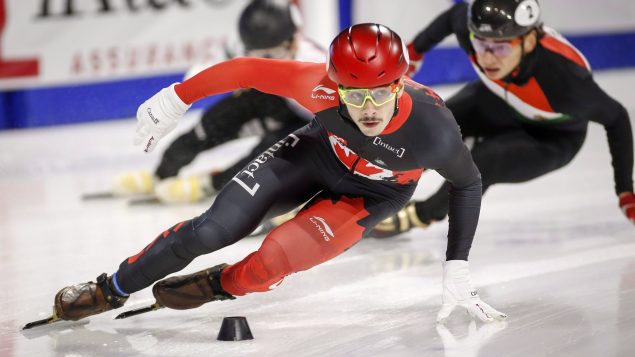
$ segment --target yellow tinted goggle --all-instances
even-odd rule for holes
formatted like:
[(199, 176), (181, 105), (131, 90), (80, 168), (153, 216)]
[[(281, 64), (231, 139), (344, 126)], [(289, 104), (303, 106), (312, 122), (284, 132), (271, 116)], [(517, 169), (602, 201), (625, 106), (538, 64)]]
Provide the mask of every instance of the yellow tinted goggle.
[(362, 109), (368, 99), (377, 107), (386, 104), (396, 97), (396, 95), (400, 87), (398, 82), (386, 86), (371, 88), (345, 88), (338, 85), (338, 92), (341, 99), (345, 104)]

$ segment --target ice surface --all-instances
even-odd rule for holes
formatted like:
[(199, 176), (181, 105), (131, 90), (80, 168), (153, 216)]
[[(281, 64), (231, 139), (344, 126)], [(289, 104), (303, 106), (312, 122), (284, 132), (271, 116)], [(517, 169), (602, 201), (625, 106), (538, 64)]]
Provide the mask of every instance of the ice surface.
[[(493, 186), (484, 198), (480, 224), (471, 254), (472, 277), (485, 301), (510, 315), (507, 324), (474, 324), (464, 313), (455, 312), (446, 326), (436, 326), (434, 319), (440, 304), (440, 264), (445, 250), (447, 221), (387, 240), (365, 239), (341, 256), (314, 269), (288, 277), (275, 291), (207, 305), (190, 311), (163, 310), (124, 320), (113, 320), (116, 312), (102, 314), (82, 323), (70, 323), (23, 332), (18, 329), (27, 322), (48, 316), (56, 290), (66, 285), (93, 279), (102, 272), (112, 273), (124, 258), (136, 253), (165, 228), (201, 213), (210, 203), (172, 207), (128, 207), (123, 200), (80, 202), (80, 193), (104, 190), (115, 173), (154, 166), (160, 153), (146, 155), (131, 145), (134, 120), (119, 121), (0, 133), (0, 266), (2, 285), (0, 292), (0, 356), (243, 356), (634, 356), (635, 348), (635, 226), (627, 222), (617, 207), (606, 135), (601, 125), (591, 124), (586, 143), (574, 161), (567, 167), (525, 184)], [(598, 73), (598, 82), (635, 116), (635, 70)], [(236, 262), (258, 247), (262, 237), (248, 238), (224, 250), (197, 259), (183, 271), (190, 272), (222, 262)], [(227, 165), (229, 158), (247, 150), (254, 140), (246, 139), (201, 156), (186, 173)], [(223, 316), (247, 316), (255, 340), (239, 342), (215, 341)], [(425, 173), (416, 195), (423, 198), (441, 182), (433, 173)], [(126, 307), (137, 308), (154, 301), (148, 288), (132, 297)], [(198, 116), (192, 112), (179, 129), (186, 130)], [(437, 88), (445, 97), (458, 87)]]

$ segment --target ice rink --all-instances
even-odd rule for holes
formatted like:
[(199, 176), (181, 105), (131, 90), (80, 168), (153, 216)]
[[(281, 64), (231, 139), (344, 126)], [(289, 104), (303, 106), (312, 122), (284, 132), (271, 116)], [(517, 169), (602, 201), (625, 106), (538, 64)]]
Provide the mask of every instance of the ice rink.
[[(436, 325), (435, 318), (441, 299), (441, 262), (445, 253), (447, 221), (385, 240), (365, 239), (341, 256), (314, 269), (288, 277), (276, 290), (185, 311), (163, 310), (123, 320), (112, 320), (123, 309), (90, 318), (85, 322), (67, 323), (23, 332), (19, 329), (27, 322), (49, 316), (55, 292), (66, 285), (92, 280), (102, 272), (113, 273), (122, 260), (137, 253), (163, 230), (206, 209), (210, 202), (186, 206), (128, 206), (125, 199), (81, 202), (80, 194), (106, 190), (115, 174), (138, 169), (152, 169), (160, 157), (158, 152), (148, 155), (131, 145), (135, 121), (127, 120), (27, 130), (0, 132), (0, 357), (9, 356), (345, 356), (604, 356), (635, 356), (635, 226), (627, 221), (618, 208), (606, 135), (602, 126), (592, 123), (583, 149), (569, 166), (525, 184), (493, 186), (484, 197), (480, 223), (470, 257), (473, 282), (484, 301), (509, 315), (508, 322), (488, 325), (472, 322), (464, 311), (455, 311), (447, 325)], [(595, 74), (601, 86), (628, 108), (633, 123), (635, 116), (635, 71), (612, 71)], [(248, 238), (224, 250), (197, 259), (183, 272), (191, 272), (223, 262), (234, 263), (259, 247), (262, 237)], [(184, 174), (212, 167), (221, 167), (255, 141), (245, 139), (201, 156)], [(255, 340), (225, 343), (215, 339), (224, 316), (247, 316)], [(421, 180), (416, 196), (424, 197), (441, 183), (435, 172), (427, 172)], [(149, 288), (132, 296), (125, 307), (134, 309), (154, 302)], [(182, 132), (191, 126), (200, 113), (192, 112), (179, 127)], [(458, 87), (435, 87), (445, 97)], [(157, 150), (165, 149), (167, 138)]]

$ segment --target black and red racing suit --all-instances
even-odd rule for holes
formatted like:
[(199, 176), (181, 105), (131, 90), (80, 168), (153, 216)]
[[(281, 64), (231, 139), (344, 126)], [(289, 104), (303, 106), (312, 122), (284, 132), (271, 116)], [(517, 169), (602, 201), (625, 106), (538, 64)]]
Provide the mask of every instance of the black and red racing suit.
[[(633, 192), (633, 143), (631, 125), (626, 109), (602, 90), (593, 79), (589, 64), (582, 54), (554, 30), (544, 27), (536, 48), (523, 56), (520, 66), (503, 80), (492, 80), (486, 77), (475, 60), (475, 53), (471, 44), (467, 25), (468, 3), (459, 3), (443, 13), (415, 37), (412, 44), (417, 52), (426, 53), (450, 34), (455, 34), (462, 49), (468, 54), (480, 79), (468, 84), (447, 101), (447, 106), (453, 113), (461, 129), (463, 136), (477, 138), (471, 154), (482, 175), (483, 192), (492, 184), (525, 182), (562, 167), (571, 161), (583, 144), (589, 120), (603, 125), (606, 131), (612, 160), (616, 193)], [(448, 212), (446, 183), (438, 192), (425, 201), (416, 202), (415, 208), (422, 222), (442, 219)]]
[[(202, 152), (243, 136), (256, 135), (261, 138), (249, 153), (227, 168), (213, 173), (211, 183), (214, 191), (218, 191), (243, 167), (254, 157), (290, 133), (305, 125), (313, 117), (312, 113), (291, 100), (249, 89), (243, 89), (223, 98), (205, 110), (199, 122), (189, 131), (176, 138), (166, 149), (154, 174), (160, 180), (178, 175), (179, 171), (194, 160)], [(307, 38), (297, 35), (294, 44), (297, 48), (293, 59), (298, 61), (322, 63), (326, 52)], [(186, 72), (186, 79), (206, 68), (218, 62), (195, 65)], [(218, 54), (219, 59), (224, 54)]]
[(456, 122), (440, 98), (430, 89), (410, 80), (405, 80), (405, 91), (397, 102), (397, 112), (380, 136), (366, 137), (349, 118), (345, 106), (340, 106), (335, 84), (327, 76), (324, 64), (249, 58), (239, 58), (213, 66), (174, 88), (184, 102), (189, 103), (210, 95), (242, 88), (254, 88), (262, 92), (291, 98), (316, 114), (313, 121), (275, 144), (247, 164), (220, 192), (210, 209), (198, 217), (178, 224), (164, 232), (138, 254), (122, 262), (116, 276), (120, 288), (128, 294), (145, 288), (157, 280), (184, 267), (197, 256), (215, 251), (236, 242), (254, 230), (262, 220), (281, 214), (308, 201), (296, 217), (270, 232), (258, 250), (239, 262), (224, 269), (221, 278), (222, 287), (232, 295), (269, 290), (289, 274), (308, 269), (340, 254), (356, 243), (380, 221), (396, 212), (408, 202), (424, 169), (435, 169), (451, 183), (447, 259), (467, 259), (478, 220), (481, 196), (480, 176), (462, 139)]

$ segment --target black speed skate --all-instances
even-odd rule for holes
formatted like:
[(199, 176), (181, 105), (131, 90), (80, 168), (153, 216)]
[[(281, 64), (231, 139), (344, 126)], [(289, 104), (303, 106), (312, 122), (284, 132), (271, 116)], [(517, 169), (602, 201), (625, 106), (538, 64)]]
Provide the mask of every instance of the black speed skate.
[(125, 312), (117, 316), (116, 319), (121, 319), (166, 307), (173, 309), (182, 310), (196, 308), (208, 302), (220, 300), (235, 299), (235, 297), (223, 290), (220, 284), (220, 275), (223, 269), (229, 265), (222, 264), (191, 274), (171, 277), (160, 281), (155, 284), (152, 289), (156, 302), (149, 306), (142, 308)]
[(382, 221), (376, 225), (369, 235), (370, 237), (381, 238), (386, 238), (395, 236), (408, 231), (413, 228), (418, 227), (426, 228), (429, 224), (434, 222), (434, 219), (426, 222), (422, 222), (417, 215), (414, 202), (408, 203), (408, 204), (394, 215)]
[(66, 287), (60, 290), (55, 296), (52, 316), (46, 319), (36, 321), (26, 324), (22, 329), (29, 329), (33, 327), (48, 324), (62, 320), (67, 321), (75, 321), (113, 309), (123, 306), (127, 298), (113, 294), (110, 285), (111, 278), (104, 273), (99, 276), (96, 283), (92, 281)]

